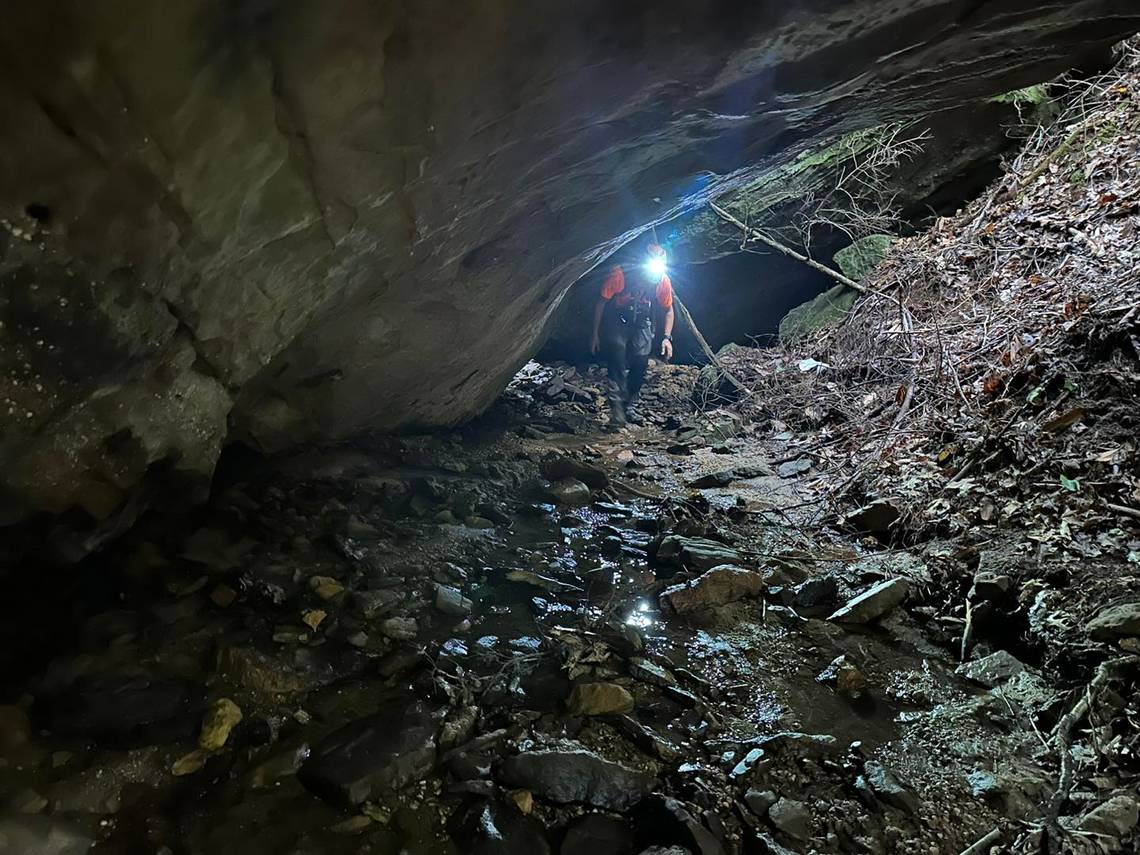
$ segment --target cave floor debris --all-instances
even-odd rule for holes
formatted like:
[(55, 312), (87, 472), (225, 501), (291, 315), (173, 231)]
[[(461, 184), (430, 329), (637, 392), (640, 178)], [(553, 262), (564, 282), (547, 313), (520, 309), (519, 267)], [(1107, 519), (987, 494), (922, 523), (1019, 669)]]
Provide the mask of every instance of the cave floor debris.
[[(1039, 735), (1027, 722), (1057, 696), (1034, 666), (1001, 662), (976, 674), (956, 674), (955, 631), (898, 597), (935, 583), (924, 557), (819, 526), (804, 499), (805, 470), (782, 467), (788, 440), (729, 411), (698, 412), (688, 403), (696, 369), (656, 365), (649, 392), (650, 427), (606, 433), (596, 375), (531, 365), (484, 421), (453, 437), (382, 439), (267, 463), (231, 462), (209, 507), (179, 531), (163, 520), (140, 528), (105, 556), (77, 590), (56, 595), (56, 617), (12, 616), (26, 636), (19, 650), (22, 698), (1, 710), (6, 724), (0, 785), (8, 805), (0, 835), (34, 853), (61, 838), (81, 853), (186, 852), (639, 853), (655, 845), (691, 852), (959, 852), (995, 829), (1033, 821), (1052, 786)], [(89, 595), (93, 577), (108, 585), (101, 609)]]
[[(1134, 279), (1140, 60), (1133, 50), (1117, 81), (1093, 81), (1077, 124), (1039, 140), (1012, 187), (1000, 186), (954, 221), (945, 221), (893, 258), (915, 278), (945, 276), (940, 288), (976, 288), (951, 304), (936, 295), (897, 314), (873, 299), (862, 302), (835, 338), (765, 355), (734, 352), (732, 367), (758, 396), (714, 406), (715, 372), (655, 364), (645, 398), (651, 424), (619, 433), (605, 430), (599, 373), (528, 364), (485, 418), (447, 437), (382, 437), (266, 462), (233, 450), (219, 468), (213, 498), (200, 512), (173, 520), (155, 511), (111, 547), (65, 575), (32, 567), (10, 576), (0, 658), (7, 679), (0, 709), (0, 853), (497, 853), (771, 855), (771, 853), (1114, 853), (1138, 850), (1140, 600), (1134, 515), (1138, 300)], [(1011, 303), (1025, 302), (1035, 323), (983, 346)], [(935, 380), (963, 373), (969, 383), (931, 382), (914, 342), (936, 346)], [(870, 330), (880, 338), (861, 352), (852, 338)]]

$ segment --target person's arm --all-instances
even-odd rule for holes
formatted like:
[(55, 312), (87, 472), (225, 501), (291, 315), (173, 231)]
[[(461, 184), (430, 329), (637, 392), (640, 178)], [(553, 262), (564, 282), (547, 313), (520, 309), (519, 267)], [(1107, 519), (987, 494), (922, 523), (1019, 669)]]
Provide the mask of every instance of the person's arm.
[(657, 300), (664, 309), (664, 323), (663, 338), (661, 348), (661, 356), (667, 360), (671, 359), (673, 355), (672, 333), (674, 328), (675, 316), (673, 305), (673, 290), (669, 276), (663, 276), (658, 285), (657, 292)]
[(596, 354), (600, 349), (600, 326), (607, 301), (605, 297), (600, 297), (597, 301), (595, 306), (592, 329), (592, 335), (590, 349), (591, 353)]
[(624, 289), (624, 273), (620, 265), (613, 267), (602, 286), (599, 299), (596, 304), (594, 313), (591, 343), (591, 353), (597, 353), (600, 349), (600, 328), (606, 303)]

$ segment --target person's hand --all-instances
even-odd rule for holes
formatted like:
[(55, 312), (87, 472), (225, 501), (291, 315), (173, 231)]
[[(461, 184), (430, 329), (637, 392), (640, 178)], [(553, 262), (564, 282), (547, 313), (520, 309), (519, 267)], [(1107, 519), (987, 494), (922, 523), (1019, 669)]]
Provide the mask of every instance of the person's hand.
[(591, 354), (597, 354), (600, 349), (600, 340), (598, 335), (594, 334), (591, 340), (590, 349)]
[(673, 345), (671, 340), (663, 338), (661, 348), (661, 354), (666, 361), (671, 360), (673, 353)]

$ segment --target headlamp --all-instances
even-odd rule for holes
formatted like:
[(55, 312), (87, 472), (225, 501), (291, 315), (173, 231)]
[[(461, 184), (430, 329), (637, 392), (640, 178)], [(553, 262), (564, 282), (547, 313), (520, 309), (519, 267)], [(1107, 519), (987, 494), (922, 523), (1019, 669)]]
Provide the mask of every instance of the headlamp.
[(667, 263), (665, 258), (660, 256), (652, 256), (645, 262), (645, 269), (651, 278), (659, 279), (667, 274)]

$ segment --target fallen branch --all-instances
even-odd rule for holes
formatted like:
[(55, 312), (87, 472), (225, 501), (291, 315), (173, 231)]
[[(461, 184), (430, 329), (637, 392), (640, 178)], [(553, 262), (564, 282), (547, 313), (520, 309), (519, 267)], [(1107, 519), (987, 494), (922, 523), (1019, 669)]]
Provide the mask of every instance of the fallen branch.
[(792, 249), (746, 224), (713, 202), (709, 202), (710, 206), (719, 216), (740, 228), (746, 236), (760, 241), (786, 255), (826, 275), (847, 286), (865, 294), (882, 294), (874, 290), (862, 285), (841, 273), (818, 262)]
[(753, 393), (743, 382), (724, 366), (701, 333), (688, 309), (674, 292), (673, 303), (684, 321), (688, 326), (701, 349), (712, 365), (741, 393), (749, 396)]
[(1126, 506), (1106, 502), (1105, 507), (1111, 511), (1133, 517), (1133, 518), (1140, 519), (1140, 510)]
[(995, 844), (1001, 839), (1002, 835), (1000, 827), (995, 827), (991, 831), (961, 852), (960, 855), (981, 855), (981, 853), (988, 853), (990, 847)]
[(1140, 657), (1131, 655), (1121, 657), (1101, 663), (1082, 697), (1057, 724), (1053, 733), (1055, 748), (1059, 752), (1060, 768), (1057, 784), (1045, 820), (1045, 829), (1051, 840), (1050, 852), (1060, 852), (1061, 848), (1055, 845), (1065, 836), (1058, 820), (1061, 809), (1068, 798), (1073, 785), (1073, 760), (1071, 752), (1072, 733), (1077, 723), (1091, 711), (1091, 701), (1108, 680), (1126, 667), (1140, 664)]

